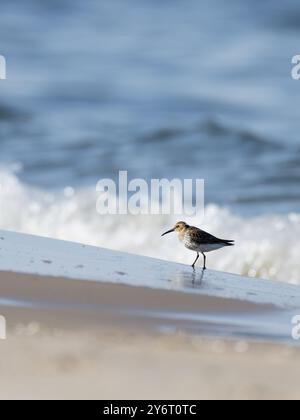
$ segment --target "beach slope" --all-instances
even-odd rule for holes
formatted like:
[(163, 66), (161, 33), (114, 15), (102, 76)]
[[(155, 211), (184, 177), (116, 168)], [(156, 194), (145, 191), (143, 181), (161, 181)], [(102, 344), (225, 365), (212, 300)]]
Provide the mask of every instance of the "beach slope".
[(188, 266), (67, 242), (9, 232), (0, 232), (0, 284), (1, 290), (0, 313), (7, 318), (8, 325), (13, 325), (22, 319), (31, 320), (44, 324), (58, 325), (64, 324), (74, 328), (84, 324), (88, 326), (111, 323), (134, 325), (158, 331), (181, 331), (205, 335), (270, 340), (281, 342), (291, 342), (292, 318), (298, 314), (300, 306), (300, 288), (289, 284), (249, 278), (207, 270), (198, 269), (194, 270)]

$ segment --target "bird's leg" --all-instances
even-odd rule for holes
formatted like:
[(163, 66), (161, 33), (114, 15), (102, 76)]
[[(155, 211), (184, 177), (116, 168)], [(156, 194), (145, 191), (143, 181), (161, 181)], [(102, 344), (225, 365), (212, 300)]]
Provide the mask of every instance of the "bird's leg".
[(193, 269), (195, 266), (195, 265), (199, 258), (199, 253), (197, 253), (197, 256), (193, 264), (192, 265)]
[(206, 270), (206, 256), (203, 252), (202, 254), (204, 258), (204, 263), (203, 270)]

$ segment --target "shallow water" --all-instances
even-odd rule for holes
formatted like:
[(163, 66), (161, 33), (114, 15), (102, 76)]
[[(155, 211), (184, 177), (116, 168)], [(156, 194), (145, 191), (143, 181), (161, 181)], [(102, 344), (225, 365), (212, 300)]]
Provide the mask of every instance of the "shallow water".
[(299, 52), (300, 6), (295, 0), (261, 2), (256, 0), (249, 3), (235, 0), (227, 4), (218, 0), (186, 3), (127, 0), (38, 2), (31, 0), (24, 2), (3, 0), (1, 4), (0, 29), (0, 53), (6, 56), (8, 65), (8, 80), (0, 82), (0, 184), (0, 228), (40, 234), (185, 262), (193, 258), (171, 240), (161, 241), (158, 234), (174, 223), (173, 217), (100, 217), (95, 210), (95, 186), (98, 179), (105, 177), (115, 178), (119, 170), (128, 169), (130, 177), (157, 178), (163, 177), (204, 178), (206, 183), (206, 217), (204, 221), (192, 221), (220, 236), (236, 238), (236, 250), (223, 251), (209, 257), (211, 267), (243, 274), (299, 282), (300, 277), (299, 252), (300, 152), (299, 135), (300, 83), (291, 79), (291, 57)]

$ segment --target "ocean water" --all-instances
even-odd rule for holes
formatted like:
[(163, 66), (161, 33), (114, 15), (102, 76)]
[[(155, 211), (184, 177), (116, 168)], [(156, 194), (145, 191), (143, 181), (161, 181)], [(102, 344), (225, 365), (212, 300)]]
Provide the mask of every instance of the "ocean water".
[(103, 177), (116, 178), (119, 170), (129, 170), (129, 178), (205, 178), (206, 209), (204, 220), (188, 220), (220, 236), (236, 239), (237, 247), (209, 255), (209, 267), (249, 275), (300, 283), (300, 188), (300, 150), (299, 135), (300, 83), (291, 78), (291, 57), (299, 53), (300, 5), (295, 1), (232, 1), (226, 4), (220, 0), (189, 1), (125, 0), (93, 0), (29, 1), (3, 0), (1, 4), (0, 27), (0, 52), (7, 60), (7, 80), (0, 82), (0, 228), (82, 242), (187, 263), (192, 262), (194, 256), (170, 237), (161, 239), (159, 234), (174, 224), (174, 216), (100, 216), (96, 211), (96, 182)]

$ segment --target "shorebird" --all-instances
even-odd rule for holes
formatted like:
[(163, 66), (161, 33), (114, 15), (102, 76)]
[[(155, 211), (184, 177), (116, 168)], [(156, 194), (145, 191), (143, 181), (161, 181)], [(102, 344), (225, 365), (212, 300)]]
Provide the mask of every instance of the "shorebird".
[(206, 270), (206, 253), (225, 247), (234, 245), (234, 240), (225, 240), (217, 238), (210, 234), (196, 227), (190, 226), (184, 222), (178, 222), (172, 229), (162, 234), (162, 236), (173, 232), (177, 232), (179, 239), (185, 246), (187, 248), (196, 252), (197, 256), (192, 266), (194, 268), (196, 263), (199, 258), (201, 252), (204, 258), (204, 262), (203, 269)]

